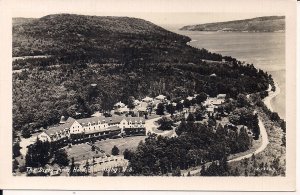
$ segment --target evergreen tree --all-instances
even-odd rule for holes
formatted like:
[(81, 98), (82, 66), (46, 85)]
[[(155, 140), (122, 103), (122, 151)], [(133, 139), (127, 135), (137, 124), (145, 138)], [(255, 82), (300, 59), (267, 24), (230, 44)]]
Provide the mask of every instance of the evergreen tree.
[(249, 136), (247, 133), (246, 129), (243, 126), (240, 130), (240, 132), (238, 136), (237, 143), (238, 141), (238, 145), (240, 152), (241, 152), (245, 151), (249, 149), (251, 144)]
[(172, 104), (168, 104), (166, 107), (167, 112), (170, 114), (171, 114), (172, 117), (175, 111), (175, 108)]
[(112, 149), (111, 154), (117, 156), (115, 155), (119, 155), (119, 150), (117, 146), (115, 144), (114, 147)]
[(69, 161), (68, 156), (65, 150), (63, 149), (59, 149), (61, 150), (58, 150), (55, 152), (54, 159), (53, 163), (56, 163), (61, 166), (67, 166), (69, 165)]
[(133, 155), (131, 151), (127, 149), (125, 149), (123, 153), (124, 157), (124, 159), (131, 160), (132, 155)]
[(164, 104), (160, 103), (157, 105), (156, 114), (159, 115), (164, 115), (164, 111), (165, 107), (164, 109)]
[(20, 150), (21, 148), (19, 142), (16, 142), (13, 146), (13, 158), (15, 158), (21, 155)]
[(129, 96), (128, 101), (128, 105), (126, 106), (130, 109), (134, 109), (135, 108), (134, 101), (135, 100), (133, 96)]

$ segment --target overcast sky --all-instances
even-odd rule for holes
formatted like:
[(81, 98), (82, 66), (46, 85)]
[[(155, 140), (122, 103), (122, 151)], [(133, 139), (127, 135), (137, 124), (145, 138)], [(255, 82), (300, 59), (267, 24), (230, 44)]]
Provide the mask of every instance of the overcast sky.
[(226, 13), (144, 13), (122, 13), (118, 12), (116, 13), (108, 12), (104, 13), (86, 12), (57, 12), (39, 13), (35, 13), (23, 13), (22, 14), (18, 13), (14, 14), (14, 17), (30, 17), (37, 18), (42, 17), (49, 14), (66, 13), (82, 14), (86, 15), (109, 16), (125, 16), (139, 18), (147, 20), (159, 25), (163, 25), (163, 26), (167, 25), (178, 26), (196, 24), (206, 23), (213, 22), (217, 22), (235, 20), (245, 19), (263, 16), (268, 16), (271, 14), (265, 13)]
[[(242, 1), (231, 0), (227, 0), (225, 5), (224, 1), (218, 0), (209, 1), (199, 0), (123, 0), (121, 1), (113, 0), (51, 0), (53, 1), (45, 0), (41, 1), (37, 0), (23, 0), (12, 4), (12, 13), (13, 17), (29, 17), (38, 18), (46, 15), (60, 13), (69, 13), (89, 15), (108, 16), (125, 16), (141, 18), (162, 26), (169, 25), (177, 26), (215, 22), (245, 19), (262, 16), (280, 15), (277, 8), (281, 6), (275, 6), (276, 2), (272, 1), (272, 6), (268, 6), (271, 1), (269, 0), (260, 1), (260, 4), (251, 4), (239, 3)], [(269, 4), (264, 5), (267, 1)]]

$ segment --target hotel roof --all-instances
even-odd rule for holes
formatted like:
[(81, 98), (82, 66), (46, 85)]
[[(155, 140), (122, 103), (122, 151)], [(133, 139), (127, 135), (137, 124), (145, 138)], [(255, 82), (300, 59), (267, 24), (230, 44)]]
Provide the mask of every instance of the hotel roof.
[(44, 132), (48, 135), (52, 135), (56, 133), (65, 129), (69, 129), (75, 121), (75, 119), (71, 117), (69, 117), (64, 124), (62, 124), (58, 126), (51, 127)]

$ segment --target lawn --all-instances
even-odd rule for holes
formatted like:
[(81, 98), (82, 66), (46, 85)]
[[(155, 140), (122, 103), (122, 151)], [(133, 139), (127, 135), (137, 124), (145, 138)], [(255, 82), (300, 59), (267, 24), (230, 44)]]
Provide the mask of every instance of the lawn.
[(129, 137), (116, 139), (112, 139), (100, 141), (99, 141), (94, 144), (100, 148), (100, 149), (105, 151), (105, 153), (110, 154), (111, 154), (111, 150), (115, 144), (119, 148), (120, 152), (122, 155), (125, 149), (134, 150), (136, 149), (140, 141), (144, 141), (147, 136), (136, 136), (134, 137)]
[(96, 151), (92, 151), (91, 146), (86, 143), (82, 143), (84, 144), (71, 145), (73, 146), (71, 148), (67, 147), (65, 147), (67, 153), (70, 160), (71, 160), (73, 157), (75, 162), (78, 161), (89, 159), (91, 159), (93, 157), (100, 157), (104, 155), (100, 152)]
[[(124, 154), (123, 153), (126, 148), (130, 150), (135, 150), (138, 145), (140, 141), (144, 141), (147, 136), (136, 136), (134, 137), (130, 137), (115, 139), (111, 139), (103, 140), (95, 142), (95, 145), (105, 152), (107, 154), (111, 154), (111, 150), (114, 145), (115, 145), (119, 148), (120, 152), (120, 154)], [(100, 157), (104, 155), (104, 154), (98, 151), (92, 151), (92, 147), (88, 144), (87, 143), (83, 143), (83, 144), (72, 145), (72, 148), (66, 147), (65, 148), (70, 159), (74, 158), (75, 161), (80, 161), (88, 159), (90, 159), (93, 157)]]

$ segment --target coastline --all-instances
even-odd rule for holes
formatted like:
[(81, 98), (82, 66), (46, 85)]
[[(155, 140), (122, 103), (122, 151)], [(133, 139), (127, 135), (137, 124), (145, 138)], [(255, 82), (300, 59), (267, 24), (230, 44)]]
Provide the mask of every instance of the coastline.
[(276, 97), (276, 96), (280, 94), (280, 88), (277, 82), (274, 81), (274, 82), (276, 89), (273, 93), (273, 91), (271, 91), (271, 85), (268, 90), (267, 90), (269, 94), (263, 101), (264, 103), (270, 111), (274, 112), (274, 110), (271, 103), (271, 100)]

